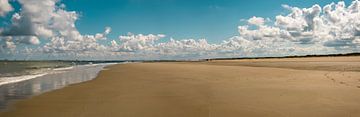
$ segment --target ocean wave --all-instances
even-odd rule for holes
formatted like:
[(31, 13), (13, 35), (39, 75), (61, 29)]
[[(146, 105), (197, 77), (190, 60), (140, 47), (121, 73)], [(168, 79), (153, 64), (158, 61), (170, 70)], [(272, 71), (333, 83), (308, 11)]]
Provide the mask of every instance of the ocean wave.
[(74, 68), (74, 66), (71, 66), (71, 67), (57, 68), (56, 68), (52, 70), (59, 71), (63, 71), (70, 70)]
[(105, 66), (117, 64), (118, 63), (99, 63), (95, 64), (92, 64), (78, 65), (67, 67), (60, 68), (48, 69), (37, 70), (32, 72), (31, 74), (21, 75), (22, 76), (15, 75), (17, 76), (12, 76), (0, 77), (0, 86), (2, 85), (14, 83), (20, 82), (24, 81), (41, 77), (49, 74), (53, 74), (62, 73), (67, 71), (71, 71), (73, 69), (81, 69), (89, 67), (104, 66), (105, 68)]
[(1, 77), (0, 80), (0, 86), (2, 85), (14, 83), (28, 80), (43, 76), (44, 76), (49, 73), (41, 73), (43, 74), (29, 75), (20, 76), (10, 77)]

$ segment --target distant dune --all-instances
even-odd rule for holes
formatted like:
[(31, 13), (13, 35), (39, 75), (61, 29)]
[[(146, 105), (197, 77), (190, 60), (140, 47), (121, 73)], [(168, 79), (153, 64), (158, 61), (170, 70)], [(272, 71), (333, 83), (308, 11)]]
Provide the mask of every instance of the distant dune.
[(301, 58), (318, 57), (336, 57), (353, 56), (360, 56), (360, 53), (345, 53), (341, 54), (322, 54), (316, 55), (318, 54), (312, 55), (300, 55), (286, 56), (270, 57), (247, 57), (231, 58), (215, 58), (203, 59), (208, 61), (213, 60), (226, 60), (243, 59), (271, 59), (276, 58), (274, 59), (279, 58)]

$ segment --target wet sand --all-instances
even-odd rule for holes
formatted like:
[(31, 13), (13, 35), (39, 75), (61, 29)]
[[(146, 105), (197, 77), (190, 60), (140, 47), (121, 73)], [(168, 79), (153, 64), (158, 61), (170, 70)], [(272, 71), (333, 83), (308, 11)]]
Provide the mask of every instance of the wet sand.
[(160, 63), (138, 63), (115, 65), (101, 72), (95, 80), (70, 86), (62, 89), (36, 96), (30, 99), (19, 101), (6, 112), (0, 113), (0, 117), (305, 117), (360, 117), (360, 71), (360, 57), (321, 57), (316, 58), (276, 59), (248, 60), (237, 60), (202, 62)]

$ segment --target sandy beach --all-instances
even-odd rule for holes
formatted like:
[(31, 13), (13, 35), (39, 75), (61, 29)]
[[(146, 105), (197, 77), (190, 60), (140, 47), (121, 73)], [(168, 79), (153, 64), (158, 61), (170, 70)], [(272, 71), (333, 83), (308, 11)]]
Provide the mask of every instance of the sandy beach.
[(18, 101), (5, 112), (0, 112), (0, 117), (360, 117), (360, 57), (319, 57), (317, 58), (262, 59), (238, 60), (224, 60), (205, 62), (171, 62), (122, 64), (111, 66), (102, 71), (97, 78), (91, 81), (73, 85), (24, 100)]

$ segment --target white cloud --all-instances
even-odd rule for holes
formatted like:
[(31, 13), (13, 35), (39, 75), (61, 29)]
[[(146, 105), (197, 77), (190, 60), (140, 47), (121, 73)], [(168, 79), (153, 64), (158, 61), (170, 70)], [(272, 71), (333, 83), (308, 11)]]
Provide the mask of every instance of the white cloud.
[(255, 16), (251, 18), (248, 20), (249, 25), (250, 24), (251, 24), (259, 26), (264, 24), (265, 22), (264, 18), (260, 17), (255, 17)]
[(114, 40), (111, 41), (111, 46), (116, 48), (118, 45), (116, 41)]
[(14, 42), (17, 42), (22, 44), (35, 45), (39, 45), (40, 43), (39, 39), (37, 38), (39, 37), (33, 36), (15, 36), (17, 37), (13, 37)]
[(139, 34), (140, 35), (135, 35), (131, 33), (127, 34), (129, 35), (123, 36), (119, 36), (120, 41), (121, 43), (119, 49), (119, 51), (131, 52), (142, 51), (147, 51), (156, 49), (154, 47), (155, 41), (165, 37), (165, 35), (161, 34), (155, 35), (151, 34), (147, 35)]
[(10, 5), (8, 0), (0, 0), (0, 16), (4, 16), (9, 12), (13, 10), (13, 7)]
[(209, 54), (209, 52), (213, 51), (216, 49), (217, 45), (209, 44), (206, 39), (198, 39), (200, 40), (189, 39), (175, 40), (171, 38), (170, 41), (162, 43), (160, 43), (156, 45), (157, 49), (161, 55), (196, 55), (200, 56), (204, 55)]
[(88, 51), (101, 50), (106, 47), (96, 42), (99, 40), (104, 40), (111, 30), (111, 27), (106, 27), (104, 33), (98, 33), (94, 35), (83, 35), (76, 29), (75, 22), (79, 19), (78, 14), (74, 11), (65, 11), (65, 4), (58, 4), (60, 0), (43, 0), (39, 1), (27, 0), (18, 0), (21, 6), (21, 10), (17, 13), (14, 13), (11, 20), (11, 25), (2, 30), (1, 36), (11, 36), (15, 38), (12, 41), (16, 44), (20, 44), (39, 45), (40, 43), (39, 37), (40, 38), (49, 40), (49, 42), (39, 49), (47, 53), (59, 53), (69, 51), (77, 52)]
[(13, 42), (7, 41), (5, 43), (5, 48), (14, 49), (16, 48), (16, 46)]
[(283, 7), (291, 11), (287, 16), (280, 15), (276, 16), (275, 24), (271, 27), (278, 30), (264, 31), (264, 28), (260, 28), (256, 30), (253, 30), (253, 32), (245, 30), (244, 32), (248, 31), (247, 35), (252, 34), (251, 38), (266, 39), (270, 31), (274, 35), (278, 34), (279, 30), (284, 34), (283, 40), (289, 40), (303, 44), (321, 44), (328, 47), (342, 48), (346, 46), (354, 49), (360, 46), (353, 41), (360, 35), (359, 31), (360, 27), (360, 22), (359, 1), (355, 0), (350, 6), (346, 7), (343, 1), (338, 2), (337, 4), (333, 3), (327, 5), (322, 8), (318, 5), (314, 5), (309, 8), (305, 8), (291, 7), (287, 5), (283, 5)]
[(95, 39), (106, 39), (106, 37), (111, 31), (111, 27), (105, 27), (105, 31), (102, 33), (98, 33), (95, 35)]
[(36, 45), (40, 44), (40, 43), (39, 39), (35, 36), (31, 36), (29, 40), (29, 44), (30, 42), (31, 44)]

